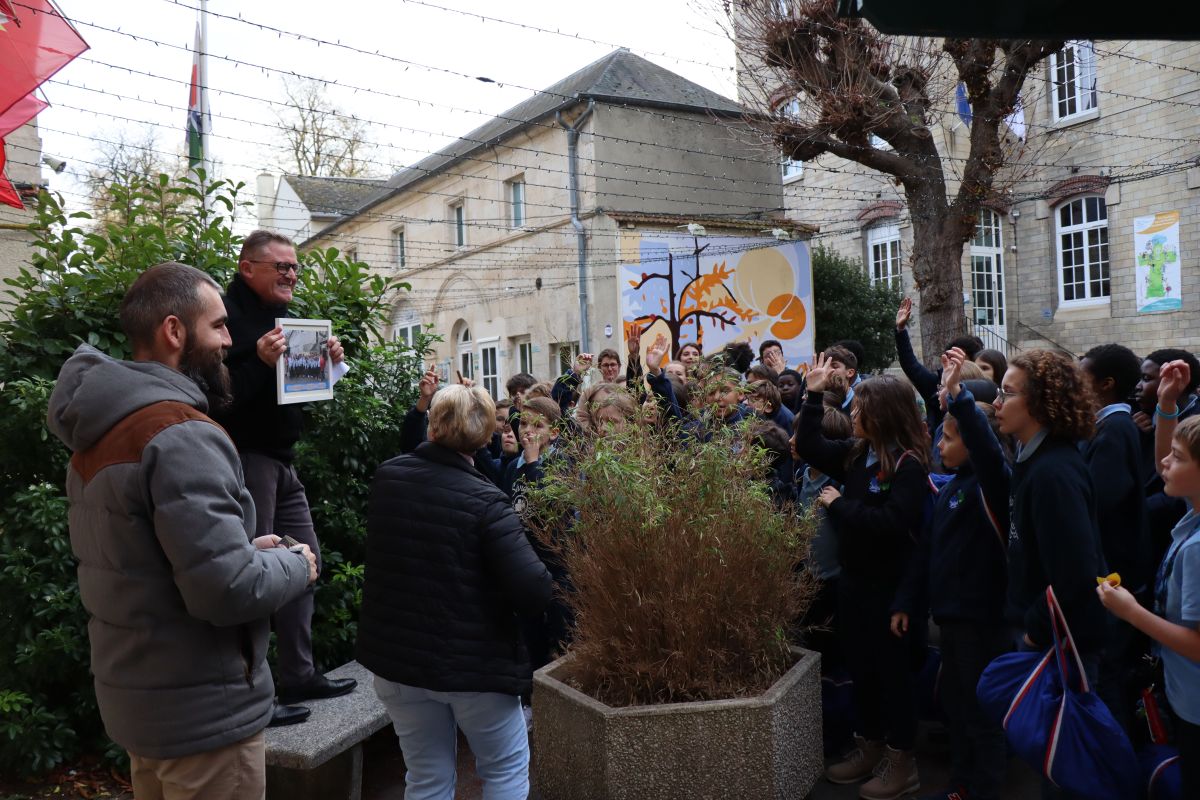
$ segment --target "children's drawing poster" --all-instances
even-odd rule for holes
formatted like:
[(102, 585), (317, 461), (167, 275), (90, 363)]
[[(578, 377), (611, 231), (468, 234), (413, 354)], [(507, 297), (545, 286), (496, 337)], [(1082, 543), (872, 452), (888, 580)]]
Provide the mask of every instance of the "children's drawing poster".
[(1134, 240), (1136, 264), (1136, 296), (1138, 313), (1154, 313), (1180, 310), (1182, 306), (1181, 275), (1181, 256), (1179, 250), (1179, 231), (1180, 211), (1171, 211), (1135, 218), (1134, 223)]
[(644, 331), (641, 340), (643, 354), (660, 332), (672, 342), (672, 354), (689, 342), (701, 343), (703, 353), (715, 352), (731, 341), (747, 341), (757, 350), (760, 342), (769, 338), (781, 342), (788, 365), (802, 370), (813, 358), (814, 338), (811, 260), (806, 242), (753, 238), (621, 232), (622, 265), (619, 270), (620, 306), (626, 335), (635, 325)]

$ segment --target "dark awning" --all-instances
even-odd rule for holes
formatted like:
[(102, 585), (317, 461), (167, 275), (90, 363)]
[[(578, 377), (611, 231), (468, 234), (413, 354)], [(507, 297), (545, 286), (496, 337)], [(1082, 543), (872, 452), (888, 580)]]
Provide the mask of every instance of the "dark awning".
[(1200, 39), (1200, 14), (1195, 13), (1196, 3), (1177, 0), (1159, 0), (1141, 8), (1120, 4), (1108, 5), (1090, 0), (1001, 0), (990, 2), (966, 0), (838, 0), (839, 16), (866, 18), (875, 28), (887, 34), (947, 37), (1021, 39), (1159, 39), (1181, 40)]

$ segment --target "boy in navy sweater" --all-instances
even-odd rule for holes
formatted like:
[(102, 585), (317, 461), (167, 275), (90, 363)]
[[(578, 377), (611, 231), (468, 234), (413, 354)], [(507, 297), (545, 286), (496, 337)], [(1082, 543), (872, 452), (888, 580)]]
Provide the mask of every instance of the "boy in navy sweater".
[(911, 619), (924, 620), (927, 609), (940, 628), (943, 659), (939, 684), (940, 702), (948, 719), (953, 760), (952, 789), (936, 797), (967, 797), (973, 800), (998, 800), (1008, 755), (1002, 727), (989, 721), (979, 708), (975, 688), (984, 669), (994, 659), (1011, 648), (1003, 613), (1006, 573), (1010, 471), (1003, 446), (995, 434), (986, 410), (960, 382), (966, 354), (957, 347), (942, 356), (942, 378), (947, 394), (947, 415), (938, 447), (943, 465), (957, 474), (940, 490), (929, 529), (923, 532), (892, 614), (892, 633), (899, 637), (907, 636)]
[[(1127, 348), (1114, 343), (1091, 348), (1079, 363), (1089, 379), (1101, 410), (1097, 411), (1095, 436), (1080, 445), (1092, 479), (1101, 544), (1108, 569), (1121, 575), (1122, 584), (1135, 594), (1144, 596), (1149, 575), (1150, 551), (1143, 482), (1140, 470), (1142, 454), (1141, 435), (1126, 401), (1141, 377), (1141, 360)], [(1133, 627), (1109, 615), (1107, 640), (1100, 662), (1100, 693), (1116, 718), (1129, 732), (1133, 721), (1132, 714), (1137, 694), (1133, 669), (1143, 649)]]

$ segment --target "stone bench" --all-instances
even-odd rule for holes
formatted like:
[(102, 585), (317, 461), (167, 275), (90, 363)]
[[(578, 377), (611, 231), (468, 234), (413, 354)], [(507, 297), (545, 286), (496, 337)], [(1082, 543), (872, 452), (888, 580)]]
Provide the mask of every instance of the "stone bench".
[(328, 699), (305, 701), (301, 704), (311, 709), (311, 717), (302, 724), (266, 729), (267, 800), (360, 800), (362, 776), (362, 742), (391, 723), (385, 708), (376, 695), (373, 686), (373, 675), (356, 662), (350, 662), (326, 674), (330, 679), (353, 678), (359, 683), (351, 694)]

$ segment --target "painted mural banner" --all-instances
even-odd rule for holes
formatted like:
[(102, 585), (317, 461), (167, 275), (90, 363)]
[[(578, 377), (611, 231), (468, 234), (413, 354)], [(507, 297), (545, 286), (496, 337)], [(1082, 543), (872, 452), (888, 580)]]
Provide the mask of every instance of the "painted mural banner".
[(788, 366), (803, 370), (812, 361), (814, 346), (811, 261), (807, 243), (748, 237), (695, 237), (684, 234), (647, 234), (622, 232), (622, 265), (619, 270), (620, 306), (625, 336), (636, 326), (644, 332), (641, 339), (643, 354), (660, 332), (672, 342), (672, 354), (687, 343), (701, 343), (703, 353), (715, 352), (732, 341), (747, 341), (756, 349), (763, 339), (780, 340)]
[(1179, 229), (1180, 211), (1171, 211), (1135, 218), (1134, 223), (1134, 241), (1136, 264), (1136, 296), (1138, 313), (1153, 313), (1174, 311), (1182, 309), (1181, 270), (1181, 258), (1179, 250)]

